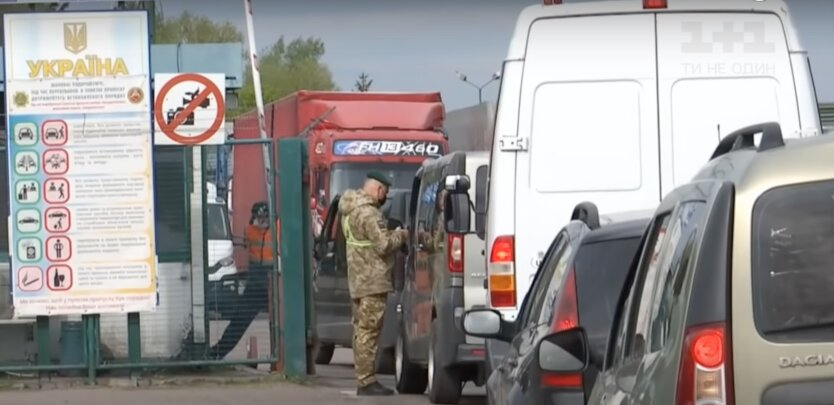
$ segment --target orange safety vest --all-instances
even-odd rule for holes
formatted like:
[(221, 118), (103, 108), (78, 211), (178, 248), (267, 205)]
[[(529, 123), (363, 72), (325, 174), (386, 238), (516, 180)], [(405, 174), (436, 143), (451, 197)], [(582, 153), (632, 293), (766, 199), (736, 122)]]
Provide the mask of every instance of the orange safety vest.
[[(271, 263), (273, 259), (271, 230), (268, 228), (261, 228), (253, 224), (249, 224), (246, 230), (246, 244), (248, 251), (250, 265)], [(280, 221), (276, 221), (276, 233), (280, 236)]]

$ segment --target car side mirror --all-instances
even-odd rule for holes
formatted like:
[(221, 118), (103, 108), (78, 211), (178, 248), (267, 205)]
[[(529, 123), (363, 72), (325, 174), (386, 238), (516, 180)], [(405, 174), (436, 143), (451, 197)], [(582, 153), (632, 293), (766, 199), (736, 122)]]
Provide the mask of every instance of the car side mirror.
[(582, 371), (589, 365), (589, 346), (585, 332), (582, 328), (574, 328), (568, 330), (551, 334), (544, 337), (538, 344), (536, 351), (537, 363), (540, 369), (547, 372), (564, 373), (573, 373)]
[(470, 232), (471, 223), (470, 212), (470, 200), (467, 193), (447, 193), (445, 197), (444, 206), (444, 217), (445, 215), (444, 228), (447, 233), (466, 234)]
[(513, 323), (505, 321), (500, 313), (492, 309), (487, 309), (474, 309), (465, 312), (463, 317), (462, 328), (466, 334), (477, 337), (491, 339), (495, 339), (507, 342), (511, 341), (513, 337)]

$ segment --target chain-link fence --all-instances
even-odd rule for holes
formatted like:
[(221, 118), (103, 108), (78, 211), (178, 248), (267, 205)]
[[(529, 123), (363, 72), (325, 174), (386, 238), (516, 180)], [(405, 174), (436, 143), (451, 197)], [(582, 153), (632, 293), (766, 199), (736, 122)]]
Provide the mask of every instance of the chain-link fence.
[[(136, 314), (116, 314), (61, 316), (13, 319), (12, 294), (3, 294), (0, 300), (0, 371), (18, 376), (32, 376), (45, 373), (78, 374), (83, 371), (90, 378), (103, 373), (136, 372), (160, 368), (225, 365), (246, 365), (267, 369), (278, 362), (277, 288), (272, 288), (278, 281), (273, 275), (278, 268), (276, 250), (277, 230), (274, 212), (268, 211), (276, 202), (267, 196), (263, 168), (263, 142), (253, 139), (248, 144), (201, 147), (155, 146), (153, 150), (158, 305), (155, 311)], [(0, 193), (0, 287), (11, 292), (8, 245), (8, 171), (5, 143), (0, 143)], [(247, 181), (238, 185), (239, 197), (233, 195), (229, 166), (235, 149), (245, 157), (241, 170), (260, 171), (260, 181)]]

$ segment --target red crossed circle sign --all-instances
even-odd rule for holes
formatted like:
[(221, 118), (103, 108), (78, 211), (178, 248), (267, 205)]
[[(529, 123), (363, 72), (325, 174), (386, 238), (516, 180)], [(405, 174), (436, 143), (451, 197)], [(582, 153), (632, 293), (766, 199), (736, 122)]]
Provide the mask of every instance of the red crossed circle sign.
[[(223, 95), (218, 87), (210, 80), (204, 76), (192, 73), (186, 73), (174, 77), (163, 85), (156, 97), (154, 108), (155, 119), (163, 133), (177, 143), (188, 145), (199, 144), (211, 138), (220, 128), (224, 121), (225, 109)], [(214, 95), (217, 106), (215, 119), (208, 129), (202, 133), (194, 136), (186, 136), (179, 134), (176, 130), (199, 105), (211, 95)], [(174, 86), (187, 82), (196, 82), (206, 87), (192, 100), (168, 123), (164, 114), (163, 101)]]

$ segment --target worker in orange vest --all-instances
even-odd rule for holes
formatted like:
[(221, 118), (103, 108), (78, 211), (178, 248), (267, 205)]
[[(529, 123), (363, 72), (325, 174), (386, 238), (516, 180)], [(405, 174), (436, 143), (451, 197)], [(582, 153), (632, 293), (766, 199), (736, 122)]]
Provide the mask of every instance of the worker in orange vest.
[[(212, 357), (220, 359), (224, 357), (235, 348), (257, 315), (268, 308), (268, 275), (272, 269), (275, 258), (273, 254), (272, 233), (269, 224), (269, 210), (266, 202), (258, 202), (252, 205), (250, 222), (246, 229), (245, 242), (248, 253), (249, 268), (246, 275), (246, 283), (244, 291), (235, 307), (229, 323), (219, 341), (211, 350)], [(280, 235), (280, 223), (276, 221), (276, 234)]]

